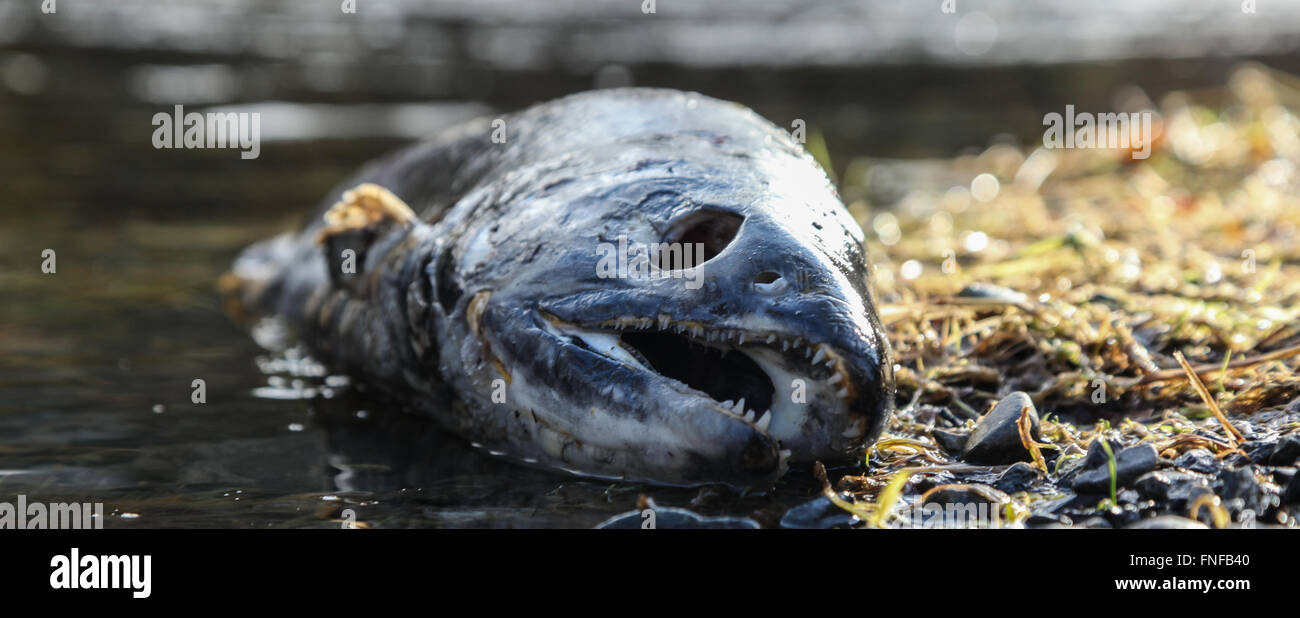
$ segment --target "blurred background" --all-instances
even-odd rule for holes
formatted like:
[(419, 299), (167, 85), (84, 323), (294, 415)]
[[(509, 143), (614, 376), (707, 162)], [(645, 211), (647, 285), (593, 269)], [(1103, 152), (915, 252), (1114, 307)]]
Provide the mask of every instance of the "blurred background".
[[(1243, 0), (1097, 0), (1084, 3), (1037, 0), (770, 0), (657, 2), (654, 14), (644, 14), (642, 0), (357, 0), (355, 14), (342, 12), (343, 0), (57, 0), (55, 14), (43, 14), (40, 0), (4, 0), (0, 7), (0, 129), (9, 147), (0, 160), (12, 196), (113, 201), (115, 215), (158, 201), (167, 212), (179, 197), (195, 208), (246, 200), (299, 200), (316, 197), (338, 174), (377, 153), (474, 115), (518, 108), (580, 90), (625, 85), (674, 87), (743, 102), (784, 128), (797, 117), (826, 135), (832, 162), (863, 154), (884, 157), (949, 156), (1002, 135), (1031, 140), (1042, 134), (1042, 115), (1070, 103), (1081, 109), (1117, 109), (1125, 86), (1139, 86), (1152, 100), (1173, 89), (1223, 84), (1230, 68), (1246, 57), (1293, 74), (1300, 69), (1300, 3), (1261, 0), (1253, 13), (1243, 12)], [(247, 105), (263, 114), (264, 155), (246, 165), (221, 153), (157, 153), (149, 145), (149, 117), (176, 104), (227, 109)]]
[[(344, 12), (342, 0), (0, 0), (0, 328), (0, 491), (106, 500), (119, 525), (328, 525), (338, 492), (379, 491), (385, 505), (402, 503), (416, 484), (426, 488), (418, 508), (389, 514), (415, 525), (590, 525), (629, 506), (596, 484), (562, 483), (510, 467), (508, 487), (497, 473), (411, 471), (436, 430), (372, 424), (368, 445), (349, 455), (330, 427), (364, 435), (357, 402), (344, 405), (337, 423), (304, 379), (318, 369), (254, 363), (261, 350), (219, 312), (212, 284), (241, 246), (299, 221), (333, 184), (366, 159), (471, 117), (512, 110), (577, 91), (630, 85), (680, 88), (741, 102), (784, 128), (799, 118), (809, 126), (809, 149), (873, 208), (891, 208), (927, 162), (983, 152), (995, 143), (1031, 147), (1042, 138), (1044, 114), (1070, 106), (1093, 111), (1144, 109), (1176, 89), (1225, 99), (1230, 73), (1246, 60), (1286, 75), (1300, 72), (1300, 3), (1275, 0), (949, 0), (659, 0), (355, 0), (355, 13)], [(188, 111), (247, 111), (261, 113), (261, 157), (244, 161), (232, 150), (155, 150), (151, 117), (180, 104)], [(853, 176), (892, 166), (896, 173), (865, 188)], [(191, 404), (191, 380), (206, 379), (209, 403)], [(57, 275), (39, 270), (44, 249), (57, 251)], [(391, 436), (418, 441), (394, 449)]]

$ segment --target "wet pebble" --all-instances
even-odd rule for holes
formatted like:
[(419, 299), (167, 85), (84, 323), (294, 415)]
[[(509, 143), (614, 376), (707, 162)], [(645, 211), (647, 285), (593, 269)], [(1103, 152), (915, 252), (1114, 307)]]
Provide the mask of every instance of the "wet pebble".
[(964, 433), (955, 432), (938, 429), (931, 430), (931, 436), (935, 441), (944, 451), (950, 455), (959, 456), (963, 453), (968, 435)]
[[(935, 473), (924, 473), (915, 475), (911, 480), (912, 488), (916, 491), (922, 493), (937, 486), (957, 483), (961, 482), (956, 475), (949, 471), (943, 471)], [(979, 475), (973, 475), (964, 479), (967, 482), (980, 482)]]
[(1049, 517), (1063, 517), (1067, 512), (1072, 510), (1074, 506), (1080, 497), (1074, 494), (1070, 494), (1052, 500), (1037, 502), (1033, 504), (1031, 508), (1033, 515)]
[(1247, 466), (1235, 469), (1226, 469), (1220, 472), (1215, 481), (1214, 487), (1216, 492), (1228, 508), (1235, 511), (1245, 508), (1249, 508), (1259, 512), (1262, 507), (1262, 490), (1253, 473), (1251, 467)]
[[(1155, 448), (1150, 444), (1143, 443), (1115, 452), (1115, 474), (1117, 487), (1127, 486), (1140, 476), (1155, 469), (1158, 458)], [(1090, 447), (1084, 467), (1073, 479), (1072, 486), (1077, 493), (1093, 493), (1110, 492), (1111, 474), (1108, 463), (1110, 459), (1097, 441)]]
[(1068, 528), (1072, 526), (1073, 522), (1069, 517), (1062, 515), (1047, 513), (1036, 513), (1029, 516), (1024, 523), (1027, 528)]
[(780, 522), (781, 528), (800, 529), (827, 529), (841, 527), (851, 527), (853, 515), (837, 506), (826, 496), (819, 496), (815, 499), (793, 507), (784, 514)]
[(1021, 391), (1015, 391), (999, 401), (990, 412), (981, 418), (966, 441), (963, 456), (964, 460), (971, 463), (993, 465), (1013, 463), (1019, 461), (1031, 461), (1031, 455), (1022, 444), (1017, 423), (1023, 408), (1028, 407), (1031, 426), (1030, 435), (1036, 440), (1040, 439), (1039, 417), (1033, 403), (1027, 394)]
[(1300, 471), (1297, 471), (1292, 477), (1285, 487), (1282, 493), (1282, 498), (1285, 503), (1290, 504), (1300, 504)]
[(1007, 494), (987, 485), (975, 484), (951, 484), (933, 488), (923, 494), (919, 503), (923, 509), (913, 510), (913, 517), (917, 518), (914, 523), (919, 527), (932, 527), (963, 528), (996, 526), (1003, 516), (1003, 506), (1011, 501)]
[(1295, 465), (1300, 458), (1300, 436), (1293, 434), (1284, 437), (1278, 441), (1267, 462), (1273, 466), (1288, 466)]
[(1248, 440), (1240, 445), (1240, 449), (1244, 451), (1251, 462), (1258, 462), (1262, 463), (1270, 460), (1277, 446), (1276, 440)]
[(1160, 471), (1155, 471), (1144, 474), (1132, 484), (1142, 497), (1154, 500), (1162, 504), (1168, 503), (1172, 498), (1179, 497), (1185, 500), (1190, 497), (1209, 492), (1208, 481), (1200, 475), (1188, 472)]
[(1028, 490), (1042, 479), (1041, 473), (1035, 468), (1023, 462), (1019, 462), (1006, 469), (993, 485), (997, 489), (1010, 494)]
[[(1058, 483), (1063, 486), (1071, 486), (1077, 476), (1084, 471), (1104, 466), (1108, 460), (1104, 450), (1100, 448), (1099, 441), (1095, 440), (1089, 444), (1088, 449), (1081, 458), (1077, 457), (1067, 460), (1056, 470), (1058, 475)], [(1117, 452), (1123, 448), (1119, 442), (1110, 439), (1109, 444), (1113, 453)], [(1077, 449), (1077, 445), (1071, 445)]]
[(1205, 474), (1214, 474), (1218, 472), (1220, 468), (1220, 462), (1208, 449), (1198, 448), (1187, 451), (1175, 460), (1174, 465), (1178, 467)]
[(941, 504), (949, 503), (954, 504), (980, 504), (999, 505), (1010, 502), (1010, 497), (1005, 493), (993, 487), (979, 484), (952, 484), (935, 487), (926, 492), (921, 499), (922, 504), (928, 504), (932, 503)]

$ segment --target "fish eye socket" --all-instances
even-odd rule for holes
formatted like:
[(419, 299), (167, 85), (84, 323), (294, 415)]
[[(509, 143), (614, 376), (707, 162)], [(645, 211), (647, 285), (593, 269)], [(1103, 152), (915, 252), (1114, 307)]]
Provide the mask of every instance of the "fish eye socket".
[[(667, 270), (681, 269), (684, 265), (692, 267), (698, 266), (714, 258), (732, 243), (744, 220), (743, 216), (729, 212), (713, 210), (701, 210), (682, 216), (671, 224), (662, 242), (669, 245), (680, 245), (680, 255), (689, 259), (675, 262), (670, 258), (674, 253), (662, 252), (656, 256), (656, 264), (660, 269)], [(693, 264), (694, 257), (702, 254), (702, 261)]]
[(441, 253), (437, 261), (435, 287), (438, 301), (445, 313), (450, 314), (454, 309), (463, 292), (455, 279), (455, 265), (452, 258), (451, 247), (447, 246)]

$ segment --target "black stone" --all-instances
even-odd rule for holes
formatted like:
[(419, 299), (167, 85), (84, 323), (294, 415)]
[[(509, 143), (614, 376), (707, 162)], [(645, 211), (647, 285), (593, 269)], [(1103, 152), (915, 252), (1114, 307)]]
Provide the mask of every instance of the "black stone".
[(996, 488), (1009, 494), (1028, 490), (1042, 479), (1041, 473), (1035, 468), (1023, 462), (1019, 462), (1009, 467), (992, 485)]
[(1252, 462), (1265, 463), (1271, 458), (1277, 445), (1276, 441), (1253, 440), (1244, 442), (1240, 445), (1240, 449), (1246, 453)]
[(1036, 513), (1029, 516), (1024, 522), (1026, 527), (1031, 528), (1068, 528), (1072, 526), (1073, 522), (1068, 516), (1045, 513)]
[(1212, 491), (1204, 479), (1177, 481), (1172, 483), (1167, 492), (1164, 510), (1175, 513), (1187, 513), (1194, 502), (1204, 495), (1214, 495)]
[(1035, 440), (1039, 440), (1040, 434), (1038, 414), (1030, 397), (1024, 392), (1016, 391), (1003, 398), (992, 410), (978, 421), (975, 429), (966, 440), (963, 456), (964, 460), (971, 463), (991, 465), (1007, 464), (1019, 461), (1030, 461), (1032, 457), (1022, 444), (1017, 423), (1023, 408), (1028, 407), (1031, 426), (1030, 433)]
[(781, 528), (802, 529), (826, 529), (840, 527), (850, 527), (853, 515), (837, 506), (826, 496), (820, 496), (813, 500), (793, 507), (784, 514), (780, 522)]
[(1011, 500), (1008, 495), (990, 486), (972, 483), (947, 485), (936, 487), (926, 492), (920, 500), (920, 509), (913, 510), (914, 524), (920, 527), (935, 527), (964, 528), (994, 526), (1003, 518), (1002, 506)]
[[(1140, 476), (1154, 469), (1158, 459), (1155, 448), (1150, 444), (1143, 443), (1123, 449), (1115, 453), (1116, 479), (1116, 487), (1126, 486), (1134, 481)], [(1099, 465), (1087, 466), (1074, 477), (1072, 486), (1075, 491), (1081, 493), (1107, 493), (1110, 489), (1111, 476), (1108, 463), (1109, 459), (1098, 445), (1096, 450), (1102, 451)], [(1091, 446), (1087, 457), (1095, 463), (1097, 458), (1093, 457), (1093, 450)]]
[(1291, 466), (1295, 464), (1300, 457), (1300, 437), (1293, 434), (1284, 437), (1278, 441), (1268, 460), (1269, 464), (1275, 466)]
[(963, 433), (959, 433), (938, 429), (931, 430), (931, 436), (940, 447), (947, 453), (954, 456), (960, 456), (964, 451), (965, 445), (968, 435)]
[(1282, 492), (1282, 499), (1285, 504), (1300, 504), (1300, 471), (1298, 471), (1287, 484)]
[(1105, 497), (1094, 494), (1073, 494), (1061, 504), (1052, 504), (1054, 508), (1050, 512), (1072, 516), (1078, 521), (1094, 515), (1097, 511), (1098, 506)]
[[(1108, 461), (1109, 457), (1099, 440), (1094, 439), (1090, 444), (1081, 465), (1081, 469), (1090, 469), (1105, 465)], [(1118, 454), (1124, 447), (1119, 441), (1113, 440), (1106, 440), (1107, 444), (1110, 448), (1111, 453)]]
[(936, 487), (925, 493), (922, 498), (922, 504), (936, 503), (941, 504), (980, 504), (1001, 505), (1010, 501), (1010, 497), (1005, 493), (990, 486), (977, 484), (953, 484)]
[(1215, 491), (1230, 509), (1237, 510), (1244, 508), (1249, 508), (1259, 512), (1262, 501), (1262, 489), (1256, 480), (1251, 467), (1247, 466), (1239, 468), (1223, 470), (1215, 480)]
[(1205, 474), (1214, 474), (1218, 472), (1221, 466), (1219, 461), (1208, 449), (1198, 448), (1184, 453), (1175, 460), (1174, 465), (1178, 467)]
[[(1144, 474), (1134, 481), (1133, 486), (1142, 497), (1154, 500), (1163, 504), (1169, 501), (1177, 488), (1189, 485), (1200, 486), (1205, 492), (1209, 491), (1207, 480), (1202, 477), (1192, 473), (1168, 471), (1155, 471)], [(1190, 492), (1184, 492), (1184, 496)]]

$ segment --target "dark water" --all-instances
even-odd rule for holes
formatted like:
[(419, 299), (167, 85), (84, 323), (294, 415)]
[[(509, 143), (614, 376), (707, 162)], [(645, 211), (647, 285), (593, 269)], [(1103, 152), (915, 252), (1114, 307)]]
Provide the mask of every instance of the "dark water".
[[(728, 492), (650, 489), (633, 485), (589, 482), (520, 467), (478, 453), (427, 421), (387, 409), (306, 360), (267, 353), (223, 316), (212, 285), (239, 246), (273, 229), (262, 222), (236, 226), (213, 219), (147, 221), (86, 216), (77, 209), (45, 206), (21, 212), (10, 204), (6, 222), (24, 216), (21, 226), (7, 225), (0, 237), (5, 297), (0, 319), (0, 495), (27, 494), (30, 501), (103, 501), (111, 526), (216, 526), (221, 527), (338, 526), (341, 509), (352, 508), (358, 520), (382, 527), (431, 526), (520, 527), (591, 526), (632, 507), (639, 492), (647, 492), (664, 504), (686, 505), (695, 498), (701, 512), (749, 514), (773, 503), (773, 498), (736, 496)], [(57, 273), (41, 273), (41, 251), (56, 250)], [(205, 381), (207, 403), (191, 402), (194, 379)], [(782, 490), (791, 500), (808, 494), (812, 487)]]
[[(1218, 18), (1218, 3), (1198, 0), (1188, 18), (1156, 34), (1122, 29), (1109, 41), (1057, 32), (1072, 14), (985, 2), (1003, 28), (999, 45), (979, 59), (955, 50), (946, 15), (891, 3), (762, 3), (732, 11), (727, 3), (661, 3), (658, 16), (623, 15), (640, 3), (610, 0), (596, 12), (576, 3), (482, 2), (391, 2), (348, 21), (336, 15), (338, 1), (269, 2), (256, 20), (208, 2), (64, 2), (54, 17), (36, 13), (37, 2), (0, 2), (0, 500), (103, 502), (110, 527), (337, 527), (345, 509), (374, 527), (587, 527), (634, 507), (638, 493), (706, 514), (744, 515), (774, 526), (787, 508), (818, 493), (809, 471), (796, 469), (770, 496), (740, 496), (725, 490), (676, 490), (580, 480), (516, 466), (482, 455), (424, 421), (394, 412), (308, 365), (271, 357), (221, 313), (214, 283), (243, 245), (294, 225), (329, 188), (359, 163), (407, 141), (485, 111), (511, 109), (596, 85), (629, 83), (691, 89), (746, 103), (784, 127), (795, 117), (824, 132), (838, 169), (852, 156), (948, 156), (1006, 133), (1032, 139), (1044, 113), (1067, 103), (1104, 109), (1117, 88), (1137, 82), (1154, 97), (1172, 88), (1220, 83), (1240, 53), (1254, 55), (1281, 69), (1296, 68), (1295, 20)], [(264, 115), (263, 151), (256, 161), (242, 161), (234, 150), (155, 150), (149, 143), (152, 115), (179, 103), (191, 107), (244, 105)], [(58, 272), (42, 273), (42, 251), (54, 250)], [(195, 379), (206, 385), (206, 404), (190, 400)]]

